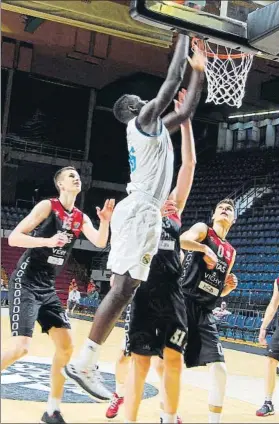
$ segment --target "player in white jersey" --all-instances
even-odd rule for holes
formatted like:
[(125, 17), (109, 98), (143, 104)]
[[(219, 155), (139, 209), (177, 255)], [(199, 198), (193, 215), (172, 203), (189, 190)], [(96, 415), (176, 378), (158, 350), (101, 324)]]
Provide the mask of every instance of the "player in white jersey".
[(162, 221), (160, 209), (169, 195), (173, 174), (173, 149), (168, 130), (176, 128), (189, 117), (196, 104), (203, 78), (204, 68), (204, 57), (196, 52), (190, 61), (193, 69), (187, 95), (179, 111), (170, 113), (163, 120), (159, 118), (174, 98), (184, 77), (189, 47), (189, 37), (180, 33), (174, 55), (168, 71), (167, 77), (156, 98), (148, 102), (142, 101), (138, 96), (130, 95), (125, 95), (118, 99), (114, 106), (114, 115), (121, 122), (127, 124), (127, 137), (131, 175), (131, 181), (127, 186), (128, 197), (118, 204), (113, 215), (111, 223), (111, 250), (109, 255), (108, 266), (115, 276), (113, 286), (99, 307), (94, 319), (89, 337), (85, 343), (78, 359), (65, 367), (65, 374), (74, 380), (86, 391), (92, 396), (100, 400), (106, 400), (112, 396), (101, 383), (95, 370), (100, 348), (107, 338), (125, 307), (131, 300), (135, 290), (142, 281), (147, 281), (151, 260), (157, 252), (162, 228)]

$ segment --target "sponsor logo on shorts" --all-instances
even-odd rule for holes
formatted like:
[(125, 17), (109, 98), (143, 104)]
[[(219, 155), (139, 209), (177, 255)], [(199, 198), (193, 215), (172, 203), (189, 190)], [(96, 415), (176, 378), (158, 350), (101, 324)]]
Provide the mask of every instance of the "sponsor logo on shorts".
[(151, 255), (147, 253), (147, 254), (144, 255), (141, 260), (142, 264), (147, 265), (151, 262), (152, 257)]
[[(40, 402), (47, 402), (48, 396), (50, 392), (50, 364), (44, 363), (42, 357), (42, 362), (38, 363), (23, 361), (17, 362), (1, 373), (1, 399), (7, 399)], [(97, 403), (89, 396), (73, 382), (66, 379), (63, 399), (63, 403)], [(103, 382), (108, 389), (113, 393), (115, 386), (115, 375), (107, 372), (101, 372)], [(158, 390), (150, 384), (145, 384), (144, 391), (144, 398), (148, 398), (156, 396), (158, 394)]]

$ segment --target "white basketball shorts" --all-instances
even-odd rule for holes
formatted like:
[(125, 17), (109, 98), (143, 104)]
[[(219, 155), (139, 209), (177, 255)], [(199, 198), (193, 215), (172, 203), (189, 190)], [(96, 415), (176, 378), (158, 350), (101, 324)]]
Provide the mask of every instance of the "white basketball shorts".
[(143, 194), (135, 193), (131, 193), (128, 197), (118, 203), (113, 213), (111, 223), (111, 248), (108, 259), (107, 267), (114, 273), (123, 275), (128, 271), (132, 278), (143, 281), (147, 280), (149, 274), (150, 266), (153, 256), (157, 253), (162, 229), (162, 221), (160, 209), (160, 203), (151, 197)]

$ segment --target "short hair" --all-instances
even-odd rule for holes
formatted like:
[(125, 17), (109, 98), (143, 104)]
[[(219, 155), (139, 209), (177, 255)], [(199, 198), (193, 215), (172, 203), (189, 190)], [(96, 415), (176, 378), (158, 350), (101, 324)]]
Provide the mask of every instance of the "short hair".
[(233, 209), (235, 209), (235, 203), (233, 199), (229, 198), (226, 198), (218, 202), (218, 204), (217, 204), (215, 209), (221, 204), (230, 204), (228, 205), (232, 206)]
[(62, 173), (67, 170), (72, 170), (77, 171), (75, 167), (71, 166), (66, 166), (68, 167), (64, 167), (58, 170), (55, 174), (53, 180), (54, 178), (54, 183), (56, 188), (59, 193), (60, 193), (60, 191), (59, 187), (57, 183)]
[(126, 94), (124, 94), (116, 101), (113, 107), (113, 113), (116, 119), (125, 124), (131, 119), (131, 112), (128, 108), (130, 103), (130, 95)]

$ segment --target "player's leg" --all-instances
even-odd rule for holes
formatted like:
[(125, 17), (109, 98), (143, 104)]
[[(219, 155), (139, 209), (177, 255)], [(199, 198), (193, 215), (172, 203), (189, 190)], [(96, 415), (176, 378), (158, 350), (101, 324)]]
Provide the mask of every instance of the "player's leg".
[(201, 310), (198, 325), (198, 327), (201, 339), (201, 349), (199, 363), (201, 365), (207, 364), (209, 368), (210, 381), (209, 396), (209, 423), (220, 423), (225, 394), (227, 377), (227, 371), (225, 363), (223, 349), (220, 341), (215, 319), (212, 313)]
[(274, 333), (270, 344), (267, 350), (266, 367), (264, 379), (265, 381), (265, 401), (263, 405), (260, 409), (256, 411), (256, 416), (263, 416), (274, 415), (275, 411), (274, 410), (274, 406), (272, 402), (273, 394), (275, 389), (276, 381), (276, 371), (279, 360), (279, 328), (278, 326)]
[(172, 283), (170, 286), (172, 290), (167, 297), (166, 305), (166, 309), (164, 313), (166, 321), (165, 342), (165, 347), (163, 351), (164, 366), (162, 390), (163, 388), (163, 395), (164, 413), (163, 422), (177, 422), (177, 413), (180, 395), (181, 385), (181, 376), (183, 364), (183, 355), (187, 340), (188, 335), (187, 320), (187, 316), (182, 292), (180, 292), (180, 286)]
[(222, 413), (225, 394), (227, 377), (227, 370), (225, 362), (216, 362), (208, 364), (209, 368), (210, 381), (209, 398), (209, 423), (219, 423), (221, 419), (221, 415)]
[(136, 422), (139, 408), (143, 393), (145, 381), (150, 367), (151, 357), (149, 356), (145, 356), (132, 353), (131, 363), (126, 382), (125, 391), (125, 399), (124, 403), (125, 413), (125, 422), (127, 423)]
[(117, 416), (119, 408), (124, 402), (125, 382), (129, 371), (130, 361), (131, 357), (125, 355), (124, 349), (121, 349), (119, 357), (116, 363), (116, 369), (115, 374), (116, 386), (115, 393), (113, 393), (113, 397), (108, 408), (106, 412), (106, 418), (113, 418)]
[(38, 314), (40, 304), (36, 301), (35, 294), (23, 287), (22, 288), (22, 283), (10, 281), (9, 286), (9, 311), (12, 337), (10, 347), (5, 351), (1, 351), (1, 370), (3, 370), (28, 353), (32, 338), (34, 327)]
[(29, 350), (32, 338), (30, 337), (22, 336), (13, 337), (11, 341), (9, 349), (1, 352), (1, 371), (6, 369), (7, 368), (15, 362), (24, 356), (27, 355)]
[(112, 395), (105, 386), (101, 384), (98, 374), (97, 365), (101, 346), (106, 340), (124, 309), (127, 304), (131, 302), (134, 293), (140, 281), (132, 278), (128, 275), (115, 275), (114, 280), (114, 284), (100, 305), (96, 313), (89, 336), (84, 345), (77, 359), (65, 367), (65, 371), (66, 375), (74, 380), (86, 391), (94, 398), (104, 401), (110, 400)]
[[(164, 381), (163, 377), (164, 371), (164, 361), (161, 357), (153, 356), (151, 359), (151, 367), (153, 367), (156, 371), (158, 375), (160, 382), (159, 397), (160, 395), (160, 422), (163, 423), (164, 421)], [(177, 413), (177, 421), (176, 419), (177, 424), (181, 424), (182, 422), (181, 418)], [(183, 357), (181, 356), (182, 365), (183, 363)]]
[(57, 295), (53, 293), (46, 297), (44, 303), (39, 311), (38, 321), (42, 328), (42, 333), (48, 333), (52, 340), (55, 346), (55, 352), (52, 363), (51, 372), (51, 390), (48, 398), (47, 409), (42, 418), (42, 422), (47, 423), (63, 423), (64, 421), (60, 411), (60, 405), (63, 395), (65, 378), (61, 371), (65, 365), (69, 362), (73, 351), (73, 346), (70, 328), (70, 323), (68, 318)]
[(162, 354), (160, 338), (157, 335), (156, 317), (154, 313), (153, 303), (150, 302), (150, 297), (155, 293), (151, 292), (149, 282), (145, 282), (138, 289), (131, 305), (127, 307), (125, 322), (125, 355), (132, 355), (128, 375), (125, 384), (125, 396), (124, 400), (125, 412), (125, 418), (127, 422), (136, 421), (139, 408), (143, 393), (145, 380), (150, 366), (152, 356)]
[(177, 422), (177, 413), (179, 401), (181, 385), (181, 377), (183, 362), (182, 353), (175, 350), (167, 347), (164, 350), (164, 371), (162, 379), (163, 399), (164, 412), (163, 423), (173, 423)]
[(55, 352), (52, 363), (51, 372), (51, 390), (48, 398), (47, 409), (42, 419), (44, 423), (64, 422), (64, 421), (60, 413), (60, 404), (62, 400), (64, 388), (65, 378), (61, 371), (65, 365), (69, 362), (73, 351), (73, 347), (71, 333), (70, 329), (62, 328), (56, 328), (52, 327), (49, 331), (50, 336), (55, 345)]
[(153, 356), (151, 359), (151, 367), (153, 367), (158, 375), (160, 382), (159, 396), (160, 398), (160, 421), (162, 424), (164, 417), (164, 382), (163, 378), (164, 370), (164, 361), (161, 357), (157, 356)]

